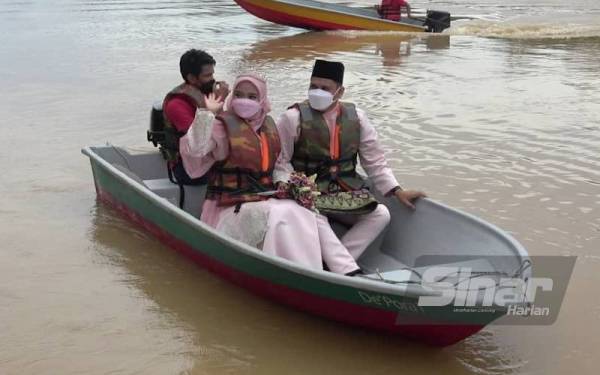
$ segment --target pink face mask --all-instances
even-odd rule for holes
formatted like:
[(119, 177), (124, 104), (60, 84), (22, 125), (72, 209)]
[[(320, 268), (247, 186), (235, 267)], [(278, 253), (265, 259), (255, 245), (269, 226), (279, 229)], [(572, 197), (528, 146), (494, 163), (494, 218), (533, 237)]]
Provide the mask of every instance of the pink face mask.
[(236, 98), (231, 101), (231, 105), (234, 112), (239, 116), (244, 119), (248, 119), (254, 116), (260, 109), (260, 103), (256, 101), (250, 99), (240, 98)]

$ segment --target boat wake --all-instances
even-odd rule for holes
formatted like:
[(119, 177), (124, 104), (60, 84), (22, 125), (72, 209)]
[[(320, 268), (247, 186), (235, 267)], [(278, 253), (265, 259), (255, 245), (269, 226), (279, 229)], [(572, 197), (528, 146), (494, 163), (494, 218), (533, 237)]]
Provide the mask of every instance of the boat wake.
[(450, 28), (438, 34), (415, 32), (381, 31), (362, 31), (348, 30), (328, 31), (324, 32), (329, 35), (337, 35), (348, 39), (379, 36), (389, 38), (394, 35), (410, 37), (421, 37), (474, 36), (492, 38), (515, 39), (575, 39), (600, 38), (600, 19), (595, 22), (583, 22), (574, 19), (568, 20), (561, 24), (546, 22), (548, 21), (529, 19), (497, 20), (478, 18), (473, 18), (454, 22)]
[(452, 25), (450, 29), (446, 30), (445, 34), (452, 35), (476, 36), (496, 38), (519, 39), (563, 39), (596, 38), (600, 37), (600, 17), (580, 17), (562, 18), (560, 23), (557, 23), (555, 17), (552, 22), (548, 22), (548, 18), (539, 18), (525, 17), (502, 21), (498, 20), (487, 20), (481, 19), (466, 21), (458, 21)]

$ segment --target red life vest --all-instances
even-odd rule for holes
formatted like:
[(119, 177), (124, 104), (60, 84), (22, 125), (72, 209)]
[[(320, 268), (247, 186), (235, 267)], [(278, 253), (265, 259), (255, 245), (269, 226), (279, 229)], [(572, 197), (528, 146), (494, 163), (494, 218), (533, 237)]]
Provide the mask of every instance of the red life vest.
[(393, 21), (400, 21), (401, 17), (401, 7), (407, 3), (403, 0), (382, 0), (381, 4), (378, 11), (381, 17), (381, 18)]
[(199, 108), (205, 108), (205, 103), (204, 94), (197, 88), (187, 83), (183, 83), (170, 91), (165, 97), (163, 101), (163, 114), (165, 138), (161, 143), (161, 152), (163, 156), (167, 161), (172, 162), (179, 160), (179, 139), (186, 134), (178, 131), (168, 118), (165, 110), (167, 102), (175, 96), (182, 95), (186, 97)]

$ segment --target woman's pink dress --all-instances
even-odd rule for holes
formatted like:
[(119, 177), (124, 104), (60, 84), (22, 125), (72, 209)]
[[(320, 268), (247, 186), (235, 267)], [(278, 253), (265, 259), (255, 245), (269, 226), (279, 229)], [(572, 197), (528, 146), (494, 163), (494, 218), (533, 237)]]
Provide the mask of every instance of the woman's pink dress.
[[(215, 200), (205, 200), (202, 209), (201, 220), (216, 229), (247, 244), (261, 249), (266, 253), (281, 257), (313, 269), (322, 269), (323, 262), (318, 232), (316, 215), (291, 200), (281, 200), (272, 198), (266, 201), (243, 203), (238, 213), (234, 213), (235, 207), (219, 207)], [(180, 151), (187, 173), (193, 178), (203, 176), (217, 160), (224, 160), (229, 152), (229, 145), (224, 125), (221, 121), (215, 120), (208, 124), (213, 117), (207, 111), (198, 113), (190, 131), (180, 141)], [(211, 132), (210, 137), (206, 137), (207, 128)]]

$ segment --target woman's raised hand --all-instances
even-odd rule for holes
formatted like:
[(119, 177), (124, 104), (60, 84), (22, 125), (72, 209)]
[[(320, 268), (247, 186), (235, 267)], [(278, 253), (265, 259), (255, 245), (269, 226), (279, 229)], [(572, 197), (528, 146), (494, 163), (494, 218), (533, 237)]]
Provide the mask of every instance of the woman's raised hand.
[(212, 113), (217, 114), (221, 112), (223, 108), (224, 104), (224, 99), (222, 96), (218, 96), (214, 93), (210, 93), (209, 95), (205, 96), (205, 103), (207, 110), (211, 111)]

